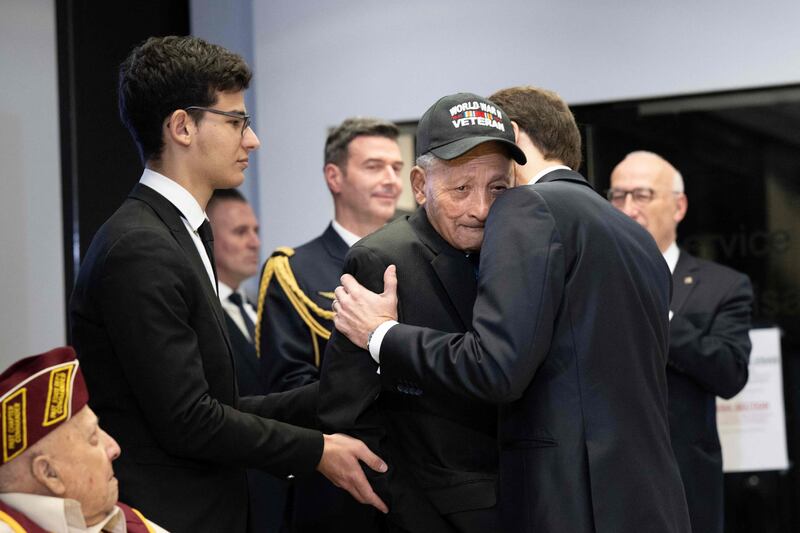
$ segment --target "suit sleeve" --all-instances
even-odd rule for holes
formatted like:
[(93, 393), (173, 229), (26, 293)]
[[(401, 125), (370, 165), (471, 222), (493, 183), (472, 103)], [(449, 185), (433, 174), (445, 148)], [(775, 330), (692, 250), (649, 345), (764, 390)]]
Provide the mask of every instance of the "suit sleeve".
[(464, 334), (447, 334), (439, 331), (402, 324), (392, 327), (384, 338), (381, 348), (381, 378), (385, 386), (391, 387), (394, 379), (418, 380), (430, 391), (442, 386), (452, 392), (494, 403), (506, 403), (521, 397), (549, 350), (555, 318), (564, 288), (565, 262), (563, 247), (553, 218), (543, 199), (534, 190), (524, 187), (507, 192), (494, 203), (486, 223), (477, 296), (473, 312), (472, 331)]
[(312, 344), (312, 333), (287, 297), (276, 276), (273, 276), (268, 285), (261, 318), (260, 353), (260, 373), (265, 392), (276, 392), (285, 391), (317, 381), (319, 377), (319, 370), (314, 362), (315, 356)]
[(287, 391), (269, 394), (265, 396), (246, 396), (240, 398), (239, 409), (245, 412), (250, 412), (264, 418), (269, 418), (301, 427), (319, 429), (319, 422), (317, 415), (317, 402), (319, 385), (318, 381)]
[[(731, 398), (741, 391), (748, 379), (748, 367), (751, 345), (749, 334), (753, 296), (751, 285), (748, 278), (743, 275), (739, 275), (721, 300), (713, 316), (697, 320), (679, 313), (674, 315), (670, 323), (670, 340), (668, 364), (675, 370), (687, 375), (699, 383), (702, 387), (723, 398)], [(702, 323), (702, 327), (698, 327), (697, 323)]]
[[(319, 388), (318, 416), (323, 429), (328, 432), (342, 432), (360, 439), (374, 452), (385, 459), (381, 454), (381, 441), (384, 435), (383, 420), (375, 402), (380, 392), (380, 381), (377, 372), (378, 367), (366, 350), (353, 344), (344, 336), (334, 331), (326, 346)], [(372, 252), (365, 247), (355, 246), (350, 250), (345, 261), (344, 272), (352, 274), (360, 283), (371, 290), (381, 292), (383, 288), (383, 275), (386, 265)], [(384, 496), (380, 483), (386, 477), (365, 467), (365, 472), (378, 493)]]
[[(141, 229), (128, 232), (117, 241), (106, 255), (97, 298), (115, 354), (143, 415), (161, 447), (172, 455), (213, 462), (260, 468), (277, 475), (314, 471), (321, 457), (323, 445), (322, 435), (318, 432), (263, 418), (222, 403), (210, 396), (196, 331), (208, 324), (196, 324), (191, 309), (198, 305), (205, 305), (203, 293), (199, 294), (196, 275), (177, 244), (169, 236), (155, 230)], [(248, 410), (279, 414), (283, 408), (279, 398), (262, 397), (247, 402)]]

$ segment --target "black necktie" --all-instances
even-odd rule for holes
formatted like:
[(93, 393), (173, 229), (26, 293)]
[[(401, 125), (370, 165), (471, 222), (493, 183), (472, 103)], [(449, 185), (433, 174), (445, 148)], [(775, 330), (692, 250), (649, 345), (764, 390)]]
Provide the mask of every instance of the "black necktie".
[(245, 324), (247, 330), (249, 334), (251, 342), (255, 342), (255, 326), (249, 315), (245, 309), (243, 300), (241, 295), (236, 292), (232, 292), (228, 298), (229, 300), (237, 306)]
[(212, 267), (212, 270), (214, 274), (215, 282), (217, 281), (217, 274), (213, 250), (213, 241), (214, 243), (213, 233), (210, 222), (206, 218), (198, 229), (198, 234), (202, 241)]

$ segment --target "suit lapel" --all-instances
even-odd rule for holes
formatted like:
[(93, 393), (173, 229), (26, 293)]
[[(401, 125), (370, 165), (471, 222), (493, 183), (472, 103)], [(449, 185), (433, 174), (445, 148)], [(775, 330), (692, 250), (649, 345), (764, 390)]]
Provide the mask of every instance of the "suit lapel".
[(698, 272), (697, 263), (693, 257), (682, 249), (673, 274), (673, 290), (670, 308), (673, 313), (677, 314), (686, 301), (688, 297), (700, 281), (698, 278)]
[(224, 313), (217, 294), (212, 285), (204, 264), (191, 237), (188, 232), (178, 209), (165, 198), (149, 187), (137, 183), (128, 197), (142, 201), (148, 204), (167, 227), (181, 247), (201, 280), (204, 295), (212, 309), (230, 353), (232, 353), (232, 346), (225, 325)]
[(434, 256), (431, 262), (431, 266), (445, 290), (452, 304), (457, 311), (463, 323), (463, 328), (467, 329), (471, 326), (473, 305), (476, 295), (476, 286), (475, 271), (463, 252), (456, 250), (445, 241), (431, 225), (423, 208), (419, 208), (409, 217), (409, 222), (425, 245), (433, 252)]

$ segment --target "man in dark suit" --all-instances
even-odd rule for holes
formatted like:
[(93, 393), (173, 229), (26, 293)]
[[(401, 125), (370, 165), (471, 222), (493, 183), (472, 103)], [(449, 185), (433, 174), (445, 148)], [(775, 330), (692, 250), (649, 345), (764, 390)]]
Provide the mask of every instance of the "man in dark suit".
[[(218, 189), (213, 193), (206, 210), (214, 235), (214, 255), (218, 278), (219, 297), (233, 351), (238, 389), (241, 396), (261, 394), (258, 375), (259, 363), (253, 339), (256, 312), (246, 296), (242, 283), (258, 272), (260, 244), (258, 222), (252, 208), (243, 195), (237, 189)], [(258, 469), (248, 469), (247, 474), (250, 501), (248, 527), (250, 533), (279, 532), (284, 523), (284, 511), (287, 492), (287, 482)]]
[[(325, 145), (323, 174), (334, 203), (334, 218), (321, 235), (295, 249), (281, 247), (274, 252), (263, 268), (258, 301), (258, 341), (263, 394), (285, 391), (318, 381), (321, 362), (333, 325), (330, 307), (348, 249), (359, 239), (381, 227), (393, 216), (402, 185), (399, 175), (403, 162), (397, 141), (398, 129), (394, 124), (375, 118), (358, 117), (346, 119), (328, 135)], [(318, 531), (339, 520), (352, 522), (361, 512), (355, 501), (319, 474), (292, 481), (289, 509), (292, 532)]]
[[(428, 398), (454, 394), (499, 405), (498, 439), (500, 448), (499, 499), (506, 532), (688, 532), (690, 528), (678, 468), (670, 445), (667, 412), (666, 366), (670, 280), (668, 269), (649, 234), (602, 199), (579, 174), (566, 168), (560, 153), (579, 153), (578, 131), (567, 105), (554, 93), (530, 87), (516, 87), (491, 95), (516, 123), (517, 140), (530, 161), (551, 165), (531, 176), (524, 166), (516, 166), (517, 186), (495, 201), (487, 220), (471, 332), (458, 335), (386, 320), (396, 305), (394, 269), (386, 272), (386, 292), (378, 296), (359, 286), (352, 277), (343, 276), (344, 287), (337, 288), (336, 327), (378, 359), (384, 391), (404, 384)], [(566, 135), (547, 135), (566, 126), (572, 132)]]
[(247, 518), (246, 467), (262, 469), (276, 475), (299, 474), (318, 470), (362, 500), (386, 509), (369, 487), (357, 459), (381, 469), (381, 461), (355, 439), (292, 426), (278, 420), (314, 425), (315, 392), (312, 387), (284, 395), (239, 397), (235, 378), (233, 354), (218, 297), (210, 226), (203, 211), (214, 189), (240, 186), (250, 153), (260, 145), (245, 111), (244, 94), (252, 74), (240, 56), (194, 37), (151, 38), (133, 50), (120, 69), (120, 114), (138, 145), (146, 167), (139, 184), (95, 236), (82, 265), (70, 304), (71, 332), (92, 398), (90, 403), (110, 433), (126, 450), (116, 469), (123, 497), (171, 531), (244, 532)]
[[(402, 283), (399, 313), (405, 322), (454, 332), (466, 330), (471, 322), (476, 278), (476, 258), (483, 239), (483, 227), (491, 203), (512, 184), (511, 158), (524, 164), (524, 156), (515, 143), (511, 124), (494, 104), (474, 94), (460, 93), (440, 99), (422, 116), (417, 129), (417, 163), (411, 172), (412, 190), (421, 208), (410, 216), (401, 217), (360, 241), (348, 253), (344, 269), (370, 288), (381, 288), (386, 265), (396, 264)], [(500, 532), (496, 507), (496, 410), (491, 406), (445, 393), (444, 398), (425, 395), (419, 388), (403, 382), (389, 390), (381, 391), (376, 363), (343, 336), (334, 335), (328, 345), (321, 375), (319, 416), (325, 427), (357, 436), (391, 457), (389, 475), (371, 478), (378, 493), (389, 499), (388, 527), (394, 531), (425, 532)]]
[(677, 226), (687, 213), (688, 203), (681, 174), (668, 162), (655, 153), (640, 151), (630, 154), (613, 169), (608, 197), (612, 204), (637, 222), (651, 234), (672, 272), (673, 290), (670, 311), (669, 355), (667, 368), (669, 420), (672, 443), (683, 480), (693, 532), (722, 533), (724, 524), (722, 459), (716, 421), (716, 396), (731, 398), (743, 389), (747, 381), (750, 347), (749, 333), (753, 295), (748, 277), (724, 266), (694, 257), (676, 245)]

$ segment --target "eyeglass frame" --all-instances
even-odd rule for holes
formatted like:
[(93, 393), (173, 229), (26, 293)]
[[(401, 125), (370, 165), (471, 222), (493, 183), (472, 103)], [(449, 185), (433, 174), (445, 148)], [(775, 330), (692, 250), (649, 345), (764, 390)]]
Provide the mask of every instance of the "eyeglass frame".
[(246, 131), (252, 124), (251, 116), (250, 114), (231, 111), (225, 111), (207, 107), (199, 106), (190, 106), (184, 109), (184, 111), (197, 110), (238, 119), (243, 121), (241, 132), (241, 136), (243, 137)]
[[(613, 205), (624, 206), (628, 196), (630, 195), (634, 203), (638, 205), (646, 205), (653, 201), (657, 195), (658, 191), (648, 187), (637, 187), (629, 190), (618, 188), (609, 188), (606, 192), (606, 199)], [(649, 191), (649, 198), (645, 199), (636, 200), (636, 192)], [(619, 204), (615, 204), (614, 200), (611, 196), (615, 193), (625, 193), (620, 199)], [(684, 194), (680, 191), (669, 191), (674, 195), (679, 195)]]

